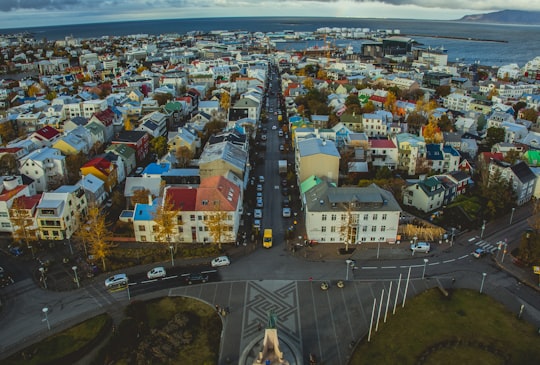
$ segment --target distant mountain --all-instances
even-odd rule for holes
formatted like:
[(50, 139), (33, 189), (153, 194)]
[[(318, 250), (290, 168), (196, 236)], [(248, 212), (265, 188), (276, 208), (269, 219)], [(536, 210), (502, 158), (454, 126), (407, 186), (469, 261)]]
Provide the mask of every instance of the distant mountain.
[(490, 23), (523, 24), (540, 25), (540, 11), (529, 11), (507, 10), (500, 11), (491, 13), (467, 15), (458, 20), (460, 21), (473, 22)]

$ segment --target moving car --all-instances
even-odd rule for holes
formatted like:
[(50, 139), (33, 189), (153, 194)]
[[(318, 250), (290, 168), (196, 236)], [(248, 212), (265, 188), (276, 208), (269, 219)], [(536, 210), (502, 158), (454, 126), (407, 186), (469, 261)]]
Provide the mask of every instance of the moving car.
[(487, 251), (481, 248), (477, 248), (472, 254), (475, 258), (480, 258), (486, 255), (487, 253)]
[(425, 253), (429, 253), (430, 249), (430, 244), (426, 242), (418, 242), (410, 245), (412, 246), (410, 246), (411, 251)]
[(277, 130), (277, 126), (275, 125), (273, 125), (272, 128), (272, 130)]
[(211, 262), (211, 266), (214, 267), (226, 266), (230, 265), (230, 259), (226, 256), (220, 256), (216, 258), (214, 258)]
[(166, 276), (166, 271), (164, 267), (156, 267), (147, 272), (147, 275), (148, 279), (152, 279), (161, 278)]
[(127, 275), (122, 273), (123, 274), (117, 274), (110, 277), (105, 280), (105, 286), (107, 289), (114, 288), (122, 286), (127, 286), (128, 284), (128, 279)]
[(202, 283), (206, 283), (208, 280), (208, 274), (198, 273), (191, 273), (186, 277), (185, 281), (190, 285), (197, 282)]

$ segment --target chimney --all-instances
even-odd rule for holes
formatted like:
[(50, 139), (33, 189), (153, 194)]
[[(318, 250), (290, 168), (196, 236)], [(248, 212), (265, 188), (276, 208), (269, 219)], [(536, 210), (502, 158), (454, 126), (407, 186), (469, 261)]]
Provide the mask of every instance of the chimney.
[(148, 202), (149, 206), (152, 206), (153, 205), (152, 196), (150, 193), (148, 196)]

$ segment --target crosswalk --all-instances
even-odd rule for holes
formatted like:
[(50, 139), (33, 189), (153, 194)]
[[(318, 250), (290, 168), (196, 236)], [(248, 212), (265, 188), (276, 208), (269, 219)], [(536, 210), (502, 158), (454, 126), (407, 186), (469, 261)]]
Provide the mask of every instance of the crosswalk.
[(493, 244), (483, 240), (480, 240), (475, 242), (475, 245), (489, 253), (494, 253), (498, 248), (496, 244)]

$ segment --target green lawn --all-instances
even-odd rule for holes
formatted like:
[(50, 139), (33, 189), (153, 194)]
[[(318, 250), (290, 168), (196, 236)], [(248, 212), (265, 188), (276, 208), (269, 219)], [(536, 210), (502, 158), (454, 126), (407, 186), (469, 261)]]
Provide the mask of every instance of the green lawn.
[(23, 365), (66, 363), (72, 362), (65, 359), (70, 355), (79, 351), (85, 352), (84, 347), (94, 342), (99, 335), (110, 325), (110, 317), (106, 314), (102, 314), (74, 326), (67, 330), (52, 336), (36, 344), (30, 346), (8, 358), (2, 361), (2, 364), (6, 365), (25, 364)]
[(390, 314), (386, 324), (380, 321), (378, 333), (372, 332), (371, 341), (367, 343), (367, 336), (356, 349), (350, 361), (350, 365), (398, 364), (402, 365), (413, 364), (439, 365), (452, 364), (466, 365), (517, 364), (540, 364), (540, 337), (533, 326), (517, 318), (516, 314), (508, 311), (504, 306), (487, 296), (471, 290), (457, 290), (452, 292), (449, 297), (444, 297), (438, 289), (432, 289), (408, 301), (405, 308), (398, 307), (395, 315)]

